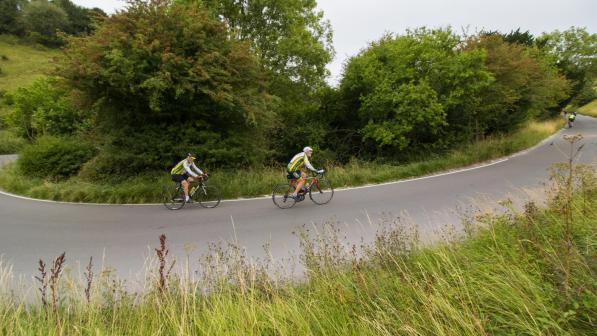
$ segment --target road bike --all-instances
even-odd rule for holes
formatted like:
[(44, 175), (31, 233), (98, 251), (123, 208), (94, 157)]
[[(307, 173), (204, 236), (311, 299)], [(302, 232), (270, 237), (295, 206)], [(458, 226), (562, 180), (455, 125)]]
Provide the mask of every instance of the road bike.
[(317, 205), (323, 205), (330, 202), (334, 194), (334, 190), (331, 183), (324, 175), (324, 173), (320, 173), (306, 178), (306, 182), (302, 189), (295, 198), (292, 197), (299, 179), (289, 179), (289, 182), (274, 186), (272, 195), (272, 199), (275, 205), (283, 209), (287, 209), (293, 207), (296, 203), (304, 200), (308, 193), (310, 199)]
[[(192, 203), (196, 202), (204, 208), (215, 208), (220, 204), (221, 200), (219, 191), (216, 187), (206, 183), (208, 179), (208, 175), (204, 175), (195, 182), (189, 183), (189, 195)], [(186, 203), (184, 191), (180, 183), (176, 183), (173, 185), (164, 186), (163, 203), (166, 208), (170, 210), (178, 210), (184, 207)]]

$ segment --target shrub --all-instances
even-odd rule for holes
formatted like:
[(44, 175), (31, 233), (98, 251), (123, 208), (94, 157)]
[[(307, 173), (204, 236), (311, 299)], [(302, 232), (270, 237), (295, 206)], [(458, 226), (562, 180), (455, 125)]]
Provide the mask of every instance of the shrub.
[(19, 135), (28, 138), (32, 140), (41, 135), (67, 135), (72, 133), (76, 128), (80, 121), (80, 115), (71, 102), (67, 91), (61, 87), (56, 78), (43, 78), (34, 82), (31, 86), (24, 88), (19, 88), (12, 96), (13, 109), (9, 116), (9, 123), (18, 130)]
[(52, 178), (65, 178), (77, 174), (83, 164), (93, 158), (96, 152), (95, 148), (92, 145), (78, 139), (69, 139), (47, 136), (38, 138), (35, 143), (25, 146), (17, 161), (18, 169), (25, 175)]
[(22, 147), (25, 143), (25, 140), (23, 138), (19, 137), (9, 130), (0, 130), (0, 154), (13, 154), (18, 152)]
[(23, 10), (23, 21), (29, 36), (33, 41), (49, 46), (60, 46), (63, 42), (56, 32), (61, 31), (65, 31), (69, 24), (68, 14), (63, 9), (48, 1), (35, 1), (27, 4)]

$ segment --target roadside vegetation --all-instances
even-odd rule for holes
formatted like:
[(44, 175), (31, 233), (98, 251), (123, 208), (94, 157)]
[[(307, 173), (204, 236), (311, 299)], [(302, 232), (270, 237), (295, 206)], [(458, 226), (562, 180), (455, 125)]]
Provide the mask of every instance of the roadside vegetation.
[[(72, 169), (77, 170), (82, 159), (76, 156), (79, 152), (84, 157), (90, 155), (89, 149), (80, 144), (73, 144), (65, 149), (71, 155), (61, 157), (61, 162), (45, 166), (44, 153), (28, 151), (41, 146), (30, 147), (20, 155), (24, 157), (15, 163), (7, 165), (0, 175), (0, 186), (6, 191), (34, 198), (78, 202), (121, 203), (158, 203), (162, 201), (163, 187), (171, 183), (170, 176), (166, 172), (147, 173), (127, 179), (116, 179), (95, 183), (80, 176), (60, 180), (60, 176), (67, 175)], [(386, 163), (355, 160), (342, 165), (329, 164), (325, 167), (329, 172), (328, 177), (336, 188), (391, 181), (430, 174), (445, 170), (458, 168), (506, 156), (530, 147), (553, 134), (563, 126), (563, 122), (560, 118), (542, 122), (532, 121), (518, 131), (511, 134), (494, 136), (430, 157), (414, 157), (403, 163)], [(283, 181), (286, 175), (283, 167), (253, 167), (244, 170), (228, 169), (215, 170), (211, 175), (209, 182), (218, 187), (224, 198), (253, 197), (271, 194), (272, 186)], [(44, 145), (58, 148), (57, 139), (42, 138)], [(44, 176), (54, 176), (54, 180), (49, 180)], [(28, 169), (28, 173), (22, 174), (23, 169)], [(19, 168), (22, 163), (25, 167)]]
[(597, 100), (593, 100), (593, 101), (575, 110), (582, 114), (594, 117), (597, 117)]
[[(214, 173), (213, 180), (227, 197), (267, 194), (290, 157), (307, 145), (315, 148), (315, 164), (330, 168), (331, 177), (340, 187), (420, 175), (495, 158), (539, 141), (536, 132), (522, 136), (521, 131), (559, 115), (565, 106), (580, 106), (594, 99), (596, 35), (576, 27), (535, 36), (519, 29), (508, 33), (485, 31), (463, 37), (448, 27), (433, 29), (422, 27), (380, 37), (348, 59), (338, 87), (328, 86), (326, 66), (334, 55), (331, 26), (313, 0), (248, 3), (240, 1), (218, 0), (212, 1), (130, 0), (125, 10), (109, 16), (73, 5), (69, 0), (55, 1), (4, 2), (12, 9), (2, 15), (32, 22), (23, 26), (24, 32), (0, 31), (27, 39), (62, 48), (49, 75), (11, 91), (2, 98), (5, 107), (0, 115), (0, 137), (14, 139), (0, 144), (0, 152), (20, 151), (19, 162), (1, 172), (0, 187), (33, 196), (66, 200), (122, 202), (155, 201), (167, 179), (162, 177), (190, 151), (198, 152), (198, 165)], [(42, 35), (35, 23), (40, 13), (54, 17), (52, 34)], [(28, 153), (35, 153), (40, 169), (27, 171)], [(478, 146), (489, 148), (481, 153), (462, 153)]]
[[(101, 334), (124, 335), (174, 334), (179, 335), (298, 335), (592, 335), (597, 325), (597, 252), (596, 248), (597, 192), (595, 170), (588, 166), (572, 166), (566, 163), (554, 166), (546, 209), (528, 201), (521, 211), (516, 211), (508, 200), (502, 202), (506, 212), (475, 214), (465, 220), (462, 226), (444, 228), (441, 240), (427, 246), (420, 244), (415, 224), (391, 218), (382, 221), (375, 239), (368, 245), (351, 245), (343, 241), (339, 226), (329, 223), (316, 230), (306, 227), (297, 234), (302, 246), (300, 262), (305, 271), (300, 281), (289, 276), (288, 269), (273, 261), (251, 261), (235, 243), (213, 246), (198, 260), (174, 262), (168, 255), (168, 241), (162, 235), (153, 260), (148, 263), (146, 282), (133, 291), (108, 268), (98, 269), (96, 260), (90, 260), (80, 279), (69, 270), (69, 253), (31, 267), (40, 269), (35, 288), (13, 283), (8, 265), (0, 265), (0, 330), (7, 335), (59, 334), (76, 335)], [(14, 287), (35, 296), (23, 301)]]

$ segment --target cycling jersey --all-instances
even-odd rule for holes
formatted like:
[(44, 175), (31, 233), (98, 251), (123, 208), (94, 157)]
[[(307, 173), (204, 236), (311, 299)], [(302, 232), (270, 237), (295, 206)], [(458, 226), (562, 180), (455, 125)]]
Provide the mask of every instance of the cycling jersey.
[(194, 163), (194, 162), (189, 163), (187, 159), (184, 159), (178, 163), (171, 171), (172, 176), (173, 175), (186, 173), (194, 177), (195, 177), (199, 176), (194, 172), (193, 173), (193, 169), (199, 173), (199, 174), (203, 174), (203, 173)]
[(576, 116), (574, 114), (570, 114), (569, 113), (568, 118), (570, 121), (574, 121)]
[(316, 170), (311, 164), (309, 161), (308, 156), (303, 152), (302, 152), (295, 155), (287, 166), (287, 170), (290, 172), (294, 172), (299, 170), (304, 166), (306, 166), (309, 170), (313, 171), (317, 171)]

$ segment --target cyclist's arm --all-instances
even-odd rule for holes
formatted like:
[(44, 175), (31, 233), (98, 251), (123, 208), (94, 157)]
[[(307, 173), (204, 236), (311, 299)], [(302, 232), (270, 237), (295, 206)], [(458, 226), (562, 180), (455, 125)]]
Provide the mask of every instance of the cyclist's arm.
[(205, 174), (204, 173), (203, 171), (196, 166), (194, 162), (191, 165), (192, 168), (201, 175)]
[[(184, 164), (183, 162), (183, 167), (186, 172), (191, 176), (197, 178), (198, 176), (191, 168), (191, 164), (190, 164), (185, 160)], [(194, 162), (192, 165), (194, 166)]]
[(317, 172), (317, 169), (314, 168), (310, 162), (307, 155), (305, 153), (304, 160), (304, 164), (309, 170), (313, 172)]

